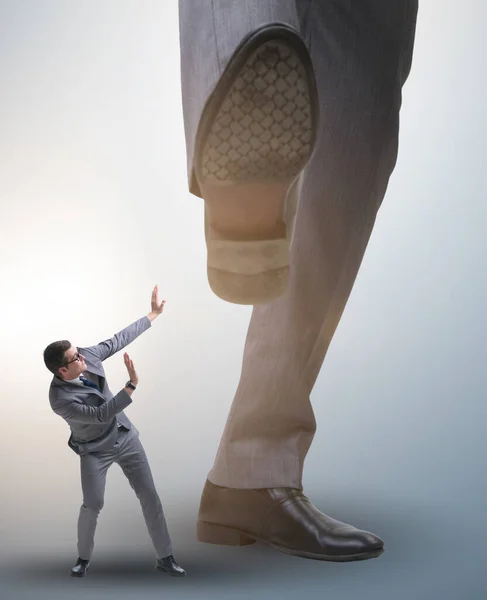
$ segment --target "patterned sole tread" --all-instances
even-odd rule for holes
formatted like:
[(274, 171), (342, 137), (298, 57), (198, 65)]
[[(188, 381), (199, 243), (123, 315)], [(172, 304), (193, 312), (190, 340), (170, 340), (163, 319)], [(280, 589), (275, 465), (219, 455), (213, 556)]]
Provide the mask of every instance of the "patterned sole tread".
[(213, 122), (203, 150), (201, 173), (204, 181), (215, 184), (226, 182), (242, 183), (261, 181), (278, 181), (292, 178), (303, 169), (312, 152), (312, 115), (308, 80), (305, 68), (296, 52), (283, 40), (266, 41), (250, 55), (229, 90)]

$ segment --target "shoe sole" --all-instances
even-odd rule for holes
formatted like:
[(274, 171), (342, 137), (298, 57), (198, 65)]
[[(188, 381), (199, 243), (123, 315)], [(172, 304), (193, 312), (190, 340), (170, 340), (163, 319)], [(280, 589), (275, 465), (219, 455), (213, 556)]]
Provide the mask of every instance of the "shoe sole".
[(297, 33), (289, 27), (272, 25), (261, 28), (243, 41), (228, 64), (203, 113), (196, 143), (202, 150), (196, 153), (196, 174), (200, 182), (227, 185), (261, 182), (286, 182), (291, 180), (305, 167), (314, 148), (317, 117), (317, 94), (312, 65), (305, 45)]
[(249, 536), (249, 534), (240, 530), (210, 523), (199, 521), (197, 523), (197, 539), (199, 542), (219, 545), (234, 546), (245, 546), (250, 545), (258, 541), (267, 545), (283, 553), (309, 559), (336, 562), (348, 562), (364, 560), (375, 558), (384, 553), (384, 547), (366, 552), (350, 555), (327, 555), (291, 549), (272, 543), (265, 539), (255, 536)]
[[(275, 221), (282, 220), (287, 190), (309, 161), (315, 145), (318, 116), (317, 90), (311, 61), (306, 46), (294, 29), (284, 25), (272, 25), (263, 27), (246, 38), (235, 52), (203, 112), (196, 140), (195, 171), (200, 186), (206, 187), (205, 204), (211, 210), (215, 210), (224, 190), (225, 201), (232, 201), (232, 186), (239, 186), (239, 202), (245, 202), (245, 186), (249, 186), (247, 202), (256, 197), (251, 185), (260, 184), (266, 186), (261, 192), (263, 198), (274, 198)], [(270, 280), (266, 282), (266, 271), (259, 273), (259, 265), (255, 264), (255, 274), (240, 273), (237, 260), (233, 272), (220, 271), (208, 263), (208, 279), (213, 291), (223, 299), (244, 304), (259, 303), (259, 289), (266, 301), (280, 294), (287, 287), (289, 264), (282, 266), (282, 262), (267, 270)], [(244, 242), (233, 241), (237, 249), (231, 254), (246, 256), (247, 267), (249, 261)], [(281, 247), (276, 249), (276, 255), (282, 254), (282, 244), (289, 245), (286, 240), (275, 240)], [(282, 200), (275, 202), (276, 197)]]

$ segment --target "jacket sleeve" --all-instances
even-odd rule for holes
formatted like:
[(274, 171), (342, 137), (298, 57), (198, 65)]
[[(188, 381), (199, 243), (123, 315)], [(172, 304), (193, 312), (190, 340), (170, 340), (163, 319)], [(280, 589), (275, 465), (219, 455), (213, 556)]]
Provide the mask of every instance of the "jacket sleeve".
[(97, 357), (99, 361), (103, 361), (110, 357), (128, 345), (144, 332), (151, 327), (151, 321), (146, 315), (114, 335), (113, 337), (101, 342), (96, 345), (85, 348)]
[(75, 400), (67, 398), (60, 400), (53, 398), (50, 399), (52, 409), (55, 413), (68, 421), (73, 421), (88, 424), (105, 423), (109, 422), (119, 413), (132, 403), (132, 399), (123, 388), (122, 390), (111, 399), (98, 407), (88, 406)]

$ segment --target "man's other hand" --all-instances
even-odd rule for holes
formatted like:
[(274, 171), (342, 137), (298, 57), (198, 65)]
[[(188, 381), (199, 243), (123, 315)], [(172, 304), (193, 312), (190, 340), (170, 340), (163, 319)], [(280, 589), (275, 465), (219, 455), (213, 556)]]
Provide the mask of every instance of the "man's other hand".
[(124, 363), (127, 369), (128, 374), (129, 376), (129, 380), (136, 386), (138, 383), (138, 378), (133, 362), (128, 354), (129, 353), (124, 353)]

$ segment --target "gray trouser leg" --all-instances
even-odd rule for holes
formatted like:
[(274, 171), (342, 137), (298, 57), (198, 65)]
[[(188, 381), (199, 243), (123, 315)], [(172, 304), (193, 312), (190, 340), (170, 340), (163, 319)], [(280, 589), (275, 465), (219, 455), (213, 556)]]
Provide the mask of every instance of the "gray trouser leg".
[(128, 479), (140, 502), (147, 528), (155, 549), (157, 558), (164, 558), (172, 553), (171, 542), (165, 517), (160, 499), (155, 486), (147, 457), (139, 438), (131, 431), (127, 435), (122, 444), (116, 461), (120, 466)]
[(80, 457), (81, 478), (83, 497), (83, 503), (80, 509), (78, 521), (78, 556), (86, 560), (90, 560), (94, 546), (94, 539), (98, 516), (103, 507), (107, 470), (113, 462), (115, 457), (115, 452), (103, 452), (105, 453), (89, 454)]

